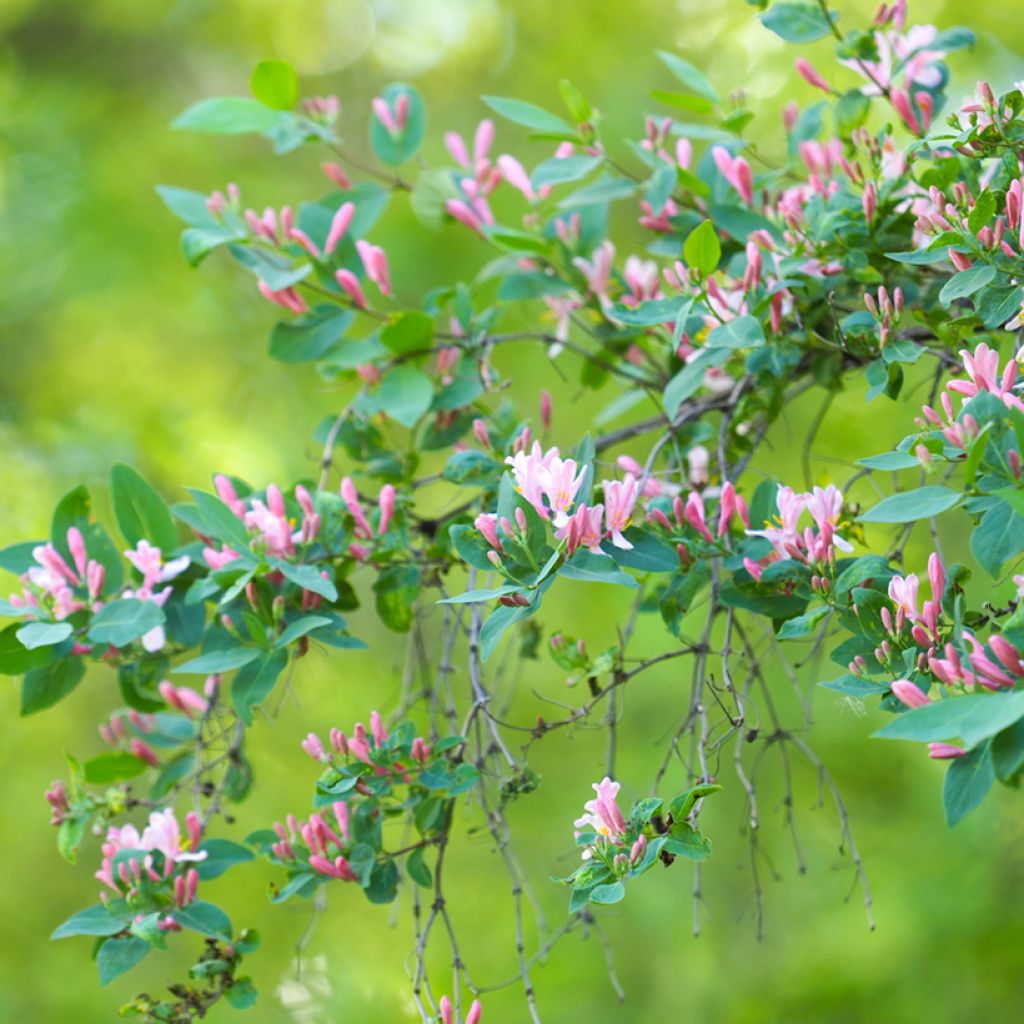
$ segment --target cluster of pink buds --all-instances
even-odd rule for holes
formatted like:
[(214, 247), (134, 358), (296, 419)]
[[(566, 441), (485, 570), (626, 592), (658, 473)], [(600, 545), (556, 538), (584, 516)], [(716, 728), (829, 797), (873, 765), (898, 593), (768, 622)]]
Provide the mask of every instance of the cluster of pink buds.
[(236, 183), (232, 182), (227, 185), (226, 194), (217, 189), (207, 198), (206, 203), (207, 210), (215, 218), (220, 219), (228, 212), (239, 214), (241, 209), (240, 190)]
[[(95, 877), (119, 896), (130, 895), (151, 883), (159, 885), (174, 876), (173, 888), (175, 901), (179, 908), (194, 900), (198, 883), (198, 874), (192, 864), (206, 859), (208, 853), (198, 849), (202, 836), (202, 827), (198, 817), (190, 812), (186, 817), (186, 836), (182, 836), (173, 810), (152, 813), (148, 824), (141, 834), (133, 825), (110, 828), (102, 848), (102, 865)], [(139, 851), (143, 856), (120, 859), (115, 872), (114, 861), (121, 850)], [(159, 873), (154, 857), (155, 852), (162, 856), (163, 872)]]
[[(441, 998), (438, 1006), (441, 1024), (457, 1024), (454, 1008), (448, 996), (444, 994)], [(482, 1008), (479, 999), (473, 1001), (464, 1019), (464, 1024), (478, 1024), (481, 1018)]]
[(1019, 650), (1002, 636), (994, 634), (987, 638), (987, 647), (969, 631), (965, 630), (963, 636), (970, 649), (966, 662), (961, 658), (952, 643), (946, 643), (942, 659), (934, 654), (929, 655), (928, 666), (933, 675), (941, 682), (950, 685), (960, 685), (980, 687), (991, 690), (999, 690), (1017, 686), (1024, 675), (1024, 668)]
[(134, 734), (130, 732), (120, 714), (113, 714), (108, 722), (101, 723), (98, 729), (101, 740), (112, 748), (125, 750), (151, 767), (159, 767), (160, 761), (156, 751), (140, 737), (152, 731), (153, 725), (152, 716), (144, 716), (131, 709), (128, 713), (129, 722), (134, 728)]
[[(396, 504), (396, 493), (394, 487), (390, 484), (383, 485), (378, 495), (378, 520), (375, 532), (363, 509), (354, 483), (350, 477), (344, 477), (341, 482), (340, 493), (343, 501), (354, 522), (354, 536), (362, 540), (369, 540), (375, 537), (383, 537), (387, 532), (394, 515)], [(368, 557), (368, 551), (361, 545), (352, 545), (350, 549), (356, 557), (364, 558)]]
[(345, 855), (350, 843), (349, 821), (350, 813), (348, 805), (343, 801), (337, 801), (332, 806), (336, 826), (332, 826), (323, 815), (314, 812), (307, 821), (297, 820), (292, 814), (287, 817), (287, 826), (276, 821), (273, 827), (278, 839), (271, 848), (275, 856), (283, 862), (305, 862), (317, 873), (335, 879), (351, 882), (357, 878)]
[[(673, 499), (673, 514), (677, 528), (682, 529), (688, 525), (705, 541), (713, 543), (726, 537), (734, 523), (740, 522), (746, 530), (750, 524), (748, 505), (742, 496), (737, 493), (731, 481), (727, 481), (720, 489), (718, 519), (714, 534), (709, 526), (703, 496), (697, 491), (690, 492), (685, 499), (678, 495)], [(650, 520), (668, 530), (674, 530), (671, 520), (659, 509), (654, 509), (649, 514)], [(680, 558), (688, 557), (684, 547), (680, 552)]]
[(878, 288), (877, 300), (868, 292), (864, 293), (865, 306), (871, 314), (880, 324), (880, 349), (884, 347), (898, 325), (902, 316), (904, 305), (902, 290), (899, 286), (895, 288), (891, 298), (887, 289), (883, 285)]
[[(929, 425), (939, 428), (947, 441), (952, 445), (964, 451), (979, 434), (979, 426), (973, 416), (966, 414), (958, 422), (949, 393), (943, 392), (940, 397), (940, 404), (945, 417), (945, 421), (935, 409), (927, 405), (922, 407), (922, 417), (915, 418), (915, 422), (923, 429), (927, 429)], [(918, 445), (915, 450), (922, 462), (927, 463), (930, 459), (930, 455), (926, 455), (927, 449), (924, 445)]]
[[(214, 479), (215, 489), (220, 499), (242, 521), (253, 536), (252, 545), (255, 549), (276, 557), (286, 558), (296, 554), (296, 545), (313, 543), (319, 533), (320, 517), (315, 509), (313, 499), (308, 490), (299, 484), (295, 489), (295, 498), (303, 512), (303, 518), (297, 530), (294, 520), (289, 517), (282, 492), (272, 483), (266, 488), (265, 501), (251, 496), (247, 503), (239, 497), (232, 481), (219, 473)], [(228, 547), (217, 550), (207, 546), (204, 550), (204, 559), (211, 568), (216, 569), (240, 557), (239, 553)]]
[(457, 165), (469, 173), (458, 180), (464, 199), (452, 198), (446, 201), (446, 210), (454, 218), (482, 236), (484, 227), (496, 223), (487, 199), (503, 178), (501, 172), (490, 160), (489, 154), (494, 138), (494, 126), (492, 121), (485, 119), (480, 122), (475, 132), (471, 154), (463, 138), (457, 132), (447, 132), (444, 137), (445, 145)]
[(209, 702), (189, 687), (176, 687), (169, 681), (165, 680), (158, 684), (158, 690), (165, 701), (169, 706), (192, 719), (197, 713), (201, 716), (206, 714), (209, 709)]
[(55, 781), (45, 792), (44, 796), (51, 808), (52, 814), (50, 822), (53, 826), (61, 825), (65, 817), (71, 810), (66, 790), (61, 781)]
[[(355, 725), (350, 736), (338, 728), (331, 728), (329, 735), (330, 749), (343, 757), (352, 757), (361, 762), (372, 767), (377, 775), (401, 774), (406, 771), (405, 766), (395, 763), (391, 769), (378, 763), (372, 755), (383, 748), (387, 742), (388, 735), (379, 712), (375, 710), (370, 713), (370, 725), (368, 730), (361, 721)], [(332, 755), (316, 733), (310, 732), (302, 742), (302, 749), (312, 759), (324, 764), (332, 762)], [(430, 758), (431, 746), (421, 737), (416, 737), (411, 744), (412, 759), (419, 765), (423, 765)]]
[(74, 612), (87, 608), (97, 611), (102, 607), (101, 598), (106, 570), (101, 563), (88, 557), (83, 536), (77, 527), (70, 527), (65, 537), (73, 568), (52, 543), (36, 546), (32, 552), (36, 565), (29, 568), (20, 578), (23, 586), (22, 594), (10, 594), (10, 603), (17, 608), (29, 609), (51, 615), (57, 620), (63, 620)]
[(746, 159), (742, 157), (734, 157), (724, 146), (714, 146), (711, 151), (712, 157), (721, 175), (740, 196), (747, 205), (752, 205), (754, 200), (753, 178), (750, 166)]
[(330, 125), (336, 122), (340, 113), (340, 103), (337, 96), (331, 95), (323, 97), (314, 97), (304, 98), (302, 102), (303, 110), (310, 119), (321, 124)]
[(372, 108), (374, 116), (390, 135), (397, 137), (407, 129), (410, 106), (409, 94), (404, 91), (400, 91), (391, 104), (382, 97), (375, 97), (372, 101)]

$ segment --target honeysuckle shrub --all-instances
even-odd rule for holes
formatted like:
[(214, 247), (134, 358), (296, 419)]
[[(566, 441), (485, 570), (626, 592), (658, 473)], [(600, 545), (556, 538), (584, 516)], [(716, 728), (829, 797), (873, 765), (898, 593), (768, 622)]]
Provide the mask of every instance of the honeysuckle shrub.
[[(250, 96), (203, 99), (174, 123), (183, 132), (261, 134), (277, 155), (316, 150), (324, 174), (322, 194), (257, 211), (234, 182), (208, 193), (161, 184), (159, 195), (185, 226), (180, 245), (187, 260), (232, 259), (251, 276), (253, 299), (280, 307), (268, 354), (283, 364), (311, 363), (341, 398), (336, 415), (309, 427), (320, 458), (286, 488), (224, 472), (169, 504), (129, 465), (111, 469), (112, 517), (97, 517), (82, 486), (57, 503), (50, 536), (0, 550), (21, 586), (1, 605), (0, 672), (20, 678), (22, 714), (53, 708), (91, 673), (108, 681), (110, 714), (98, 727), (104, 751), (67, 759), (66, 777), (46, 790), (61, 854), (95, 869), (100, 898), (56, 927), (53, 938), (89, 937), (102, 985), (173, 943), (193, 942), (196, 964), (162, 996), (141, 995), (120, 1012), (149, 1021), (194, 1021), (221, 1000), (243, 1009), (258, 999), (248, 962), (260, 941), (216, 905), (216, 878), (262, 857), (277, 871), (271, 901), (315, 901), (338, 889), (353, 914), (357, 888), (372, 906), (410, 891), (409, 982), (422, 1020), (477, 1022), (483, 1012), (470, 951), (461, 949), (447, 906), (463, 897), (444, 871), (447, 846), (482, 831), (512, 881), (517, 975), (531, 1020), (542, 1019), (530, 967), (563, 935), (596, 922), (657, 864), (692, 874), (696, 902), (712, 842), (701, 821), (720, 787), (740, 789), (755, 849), (761, 764), (780, 759), (792, 825), (791, 759), (809, 764), (833, 797), (842, 843), (871, 910), (866, 876), (838, 786), (800, 721), (788, 722), (774, 693), (789, 686), (791, 654), (819, 665), (822, 687), (892, 714), (878, 736), (920, 743), (923, 755), (948, 763), (941, 800), (953, 826), (1000, 784), (1016, 788), (1024, 768), (1023, 489), (1024, 404), (1018, 390), (1018, 333), (1024, 321), (1024, 93), (983, 83), (970, 98), (947, 97), (947, 57), (972, 43), (971, 32), (909, 25), (905, 2), (881, 6), (871, 25), (850, 28), (823, 4), (778, 2), (759, 13), (764, 29), (795, 45), (794, 72), (822, 94), (810, 107), (786, 106), (782, 125), (758, 125), (742, 94), (723, 98), (700, 70), (668, 51), (649, 62), (657, 113), (638, 119), (634, 138), (608, 137), (598, 107), (565, 80), (550, 108), (488, 95), (475, 128), (431, 125), (414, 85), (389, 85), (366, 110), (368, 150), (337, 135), (338, 98), (302, 98), (291, 67), (269, 60), (253, 71)], [(347, 651), (365, 646), (345, 617), (363, 603), (416, 650), (399, 703), (344, 731), (308, 707), (310, 778), (278, 820), (245, 836), (231, 829), (231, 807), (258, 785), (247, 755), (247, 733), (312, 646), (329, 650), (342, 672)], [(809, 391), (823, 399), (809, 442), (841, 391), (864, 393), (864, 416), (903, 419), (907, 434), (894, 450), (835, 453), (856, 466), (847, 479), (774, 479), (763, 449), (788, 404)], [(579, 790), (582, 814), (561, 824), (579, 866), (549, 883), (566, 887), (566, 921), (535, 951), (524, 940), (525, 884), (505, 810), (549, 782)], [(372, 239), (390, 207), (408, 203), (425, 231), (473, 233), (479, 272), (417, 296), (391, 274), (388, 253)], [(645, 778), (619, 778), (615, 730), (629, 726), (624, 694), (666, 677), (648, 671), (671, 661), (676, 685), (663, 693), (667, 732)], [(539, 346), (557, 373), (608, 399), (591, 429), (553, 407), (543, 380), (516, 381), (514, 346)], [(607, 774), (589, 790), (569, 757), (559, 779), (541, 780), (529, 755), (586, 727), (609, 729)], [(523, 718), (520, 683), (496, 690), (496, 663), (552, 658), (569, 688), (550, 717)], [(569, 637), (567, 607), (602, 585), (629, 594), (617, 632)], [(818, 69), (799, 54), (802, 44), (834, 36), (836, 64)], [(942, 536), (969, 533), (970, 564), (945, 557)], [(660, 644), (637, 643), (640, 617), (662, 623)], [(903, 557), (916, 533), (934, 549), (923, 563)], [(539, 162), (511, 155), (525, 139), (547, 150)], [(435, 947), (448, 948), (452, 971), (428, 972)], [(760, 148), (784, 132), (786, 159)], [(985, 580), (981, 602), (966, 585), (972, 575)]]

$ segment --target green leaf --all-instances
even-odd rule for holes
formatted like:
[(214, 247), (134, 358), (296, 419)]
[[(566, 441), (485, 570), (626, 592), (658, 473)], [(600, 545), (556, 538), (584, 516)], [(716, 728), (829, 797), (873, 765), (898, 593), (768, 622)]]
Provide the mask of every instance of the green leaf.
[(717, 269), (721, 256), (721, 245), (711, 221), (706, 219), (691, 232), (684, 243), (683, 256), (687, 266), (697, 269), (704, 277), (710, 276)]
[(134, 915), (132, 911), (127, 908), (117, 911), (106, 904), (97, 904), (75, 914), (57, 927), (50, 937), (53, 940), (83, 935), (96, 936), (111, 936), (125, 929), (131, 921)]
[(104, 986), (131, 969), (143, 960), (152, 948), (148, 942), (134, 936), (122, 938), (109, 938), (100, 946), (96, 959), (101, 986)]
[(678, 820), (671, 827), (669, 840), (665, 845), (665, 850), (673, 854), (697, 861), (706, 859), (711, 854), (711, 843), (709, 839), (687, 822), (683, 820)]
[(547, 134), (574, 136), (575, 132), (571, 126), (561, 118), (531, 103), (515, 99), (492, 96), (482, 96), (482, 100), (491, 109), (506, 119), (535, 131)]
[(791, 43), (805, 43), (815, 41), (832, 33), (832, 23), (838, 20), (838, 15), (830, 11), (828, 18), (817, 5), (809, 3), (785, 2), (773, 4), (760, 18), (763, 25), (785, 41)]
[(704, 114), (712, 113), (713, 107), (712, 101), (702, 96), (695, 96), (677, 91), (657, 89), (650, 89), (650, 95), (659, 102), (691, 113)]
[(198, 674), (205, 675), (221, 673), (245, 666), (261, 655), (261, 648), (249, 646), (239, 646), (233, 648), (210, 651), (173, 668), (172, 674)]
[(701, 71), (684, 59), (672, 53), (662, 50), (657, 50), (656, 54), (678, 80), (689, 88), (716, 103), (720, 100), (717, 92)]
[(985, 327), (990, 330), (1001, 327), (1019, 313), (1024, 302), (1024, 289), (1019, 285), (1006, 285), (987, 288), (974, 303), (977, 314), (982, 320)]
[(618, 903), (624, 898), (625, 892), (624, 884), (620, 881), (598, 885), (590, 890), (589, 897), (590, 902), (602, 905), (608, 905)]
[(383, 623), (391, 630), (401, 633), (409, 632), (413, 621), (413, 609), (420, 590), (420, 576), (418, 568), (413, 565), (392, 565), (382, 570), (373, 586), (376, 597), (376, 609)]
[(707, 337), (706, 346), (713, 348), (725, 348), (729, 349), (758, 347), (765, 344), (765, 336), (760, 323), (755, 317), (744, 315), (720, 325), (712, 330)]
[(1024, 547), (1024, 519), (1007, 501), (1001, 501), (986, 512), (971, 536), (971, 549), (978, 561), (993, 578), (998, 577), (1004, 564), (1011, 558), (1018, 555)]
[(993, 765), (997, 776), (1003, 783), (1014, 784), (1024, 764), (1024, 717), (997, 734), (992, 742)]
[(958, 505), (963, 497), (960, 493), (950, 488), (938, 485), (929, 485), (890, 496), (859, 517), (861, 522), (890, 523), (905, 523), (936, 516)]
[(690, 304), (689, 300), (680, 296), (669, 298), (648, 300), (634, 307), (616, 303), (608, 311), (610, 317), (628, 326), (653, 326), (674, 321), (683, 309)]
[(337, 601), (338, 597), (336, 585), (330, 578), (325, 578), (313, 565), (292, 563), (281, 559), (271, 558), (270, 563), (271, 567), (282, 573), (289, 581), (326, 599), (331, 602)]
[(939, 298), (943, 305), (948, 306), (957, 299), (968, 297), (987, 285), (996, 277), (997, 270), (990, 264), (979, 264), (959, 272), (947, 281), (939, 293)]
[(282, 113), (253, 99), (224, 97), (203, 100), (184, 111), (171, 125), (176, 129), (218, 134), (262, 133), (274, 128), (281, 122)]
[(376, 398), (382, 411), (392, 419), (406, 428), (413, 429), (429, 409), (433, 398), (433, 385), (429, 378), (415, 368), (408, 366), (399, 366), (389, 372), (381, 383), (376, 394)]
[(51, 647), (38, 647), (30, 650), (23, 645), (17, 635), (23, 627), (20, 623), (13, 623), (0, 632), (0, 674), (12, 676), (20, 676), (34, 669), (43, 668), (58, 657), (59, 652)]
[(980, 230), (987, 225), (996, 212), (997, 202), (995, 195), (990, 189), (985, 188), (977, 198), (968, 216), (968, 227), (971, 234), (977, 235)]
[(429, 889), (432, 885), (432, 875), (430, 870), (424, 862), (424, 849), (420, 847), (412, 851), (406, 859), (406, 871), (412, 881), (422, 888)]
[(34, 650), (38, 648), (56, 645), (61, 643), (72, 635), (73, 631), (72, 624), (65, 622), (53, 622), (34, 621), (17, 628), (16, 635), (18, 640), (26, 650)]
[(803, 614), (787, 620), (783, 623), (777, 634), (778, 639), (783, 640), (802, 638), (814, 634), (817, 626), (823, 619), (827, 617), (830, 611), (829, 607), (819, 607)]
[(675, 419), (683, 402), (694, 394), (702, 385), (708, 369), (719, 366), (727, 360), (730, 354), (729, 349), (704, 347), (671, 379), (665, 389), (663, 397), (666, 413), (670, 419)]
[(936, 249), (924, 249), (907, 252), (886, 252), (885, 255), (888, 259), (908, 265), (929, 265), (944, 262), (948, 259), (948, 250), (944, 247)]
[(331, 624), (334, 620), (328, 617), (320, 615), (306, 615), (290, 623), (274, 643), (276, 647), (283, 648), (322, 626)]
[(111, 470), (111, 493), (115, 516), (120, 530), (126, 541), (133, 546), (144, 539), (159, 547), (165, 556), (178, 547), (178, 534), (167, 505), (157, 491), (133, 468), (123, 463), (116, 463)]
[(894, 451), (880, 454), (863, 459), (857, 460), (856, 464), (871, 469), (885, 471), (896, 471), (920, 466), (917, 457), (907, 452)]
[(534, 189), (561, 184), (582, 179), (595, 170), (603, 164), (603, 157), (581, 154), (560, 158), (552, 158), (541, 163), (534, 170), (531, 176), (531, 183)]
[(536, 272), (516, 271), (506, 275), (499, 286), (497, 299), (504, 301), (539, 299), (551, 295), (565, 295), (572, 291), (571, 285), (552, 275)]
[(380, 337), (382, 343), (391, 351), (401, 355), (417, 351), (428, 352), (433, 338), (434, 330), (434, 321), (430, 316), (418, 310), (410, 310), (400, 314), (383, 328)]
[(205, 881), (219, 877), (236, 865), (254, 860), (254, 855), (247, 847), (223, 838), (211, 838), (202, 841), (198, 849), (207, 854), (206, 858), (195, 865), (201, 880)]
[(595, 582), (622, 585), (636, 590), (639, 585), (633, 577), (624, 572), (608, 557), (584, 550), (575, 552), (572, 558), (559, 568), (558, 573), (561, 578), (585, 582)]
[(207, 936), (224, 939), (230, 939), (232, 932), (231, 922), (226, 913), (220, 908), (212, 904), (201, 901), (197, 901), (184, 908), (174, 910), (171, 915), (184, 927)]
[(329, 308), (317, 310), (303, 319), (279, 322), (272, 330), (269, 342), (269, 355), (279, 361), (292, 364), (318, 360), (329, 356), (333, 347), (342, 339), (354, 320), (354, 312)]
[(959, 737), (967, 747), (973, 747), (1024, 717), (1024, 690), (1014, 692), (969, 694), (946, 698), (925, 706), (902, 713), (874, 734), (877, 738), (912, 740), (926, 742), (951, 740)]
[(250, 539), (248, 531), (241, 519), (237, 516), (217, 496), (192, 488), (187, 490), (197, 506), (200, 518), (205, 528), (203, 532), (244, 555), (248, 554)]
[(88, 630), (88, 638), (95, 643), (111, 645), (118, 648), (126, 646), (165, 622), (165, 617), (162, 607), (153, 601), (145, 601), (134, 598), (125, 598), (106, 605), (93, 617)]
[(280, 674), (288, 663), (288, 653), (284, 649), (264, 653), (257, 658), (253, 658), (241, 667), (232, 681), (231, 690), (232, 704), (240, 719), (248, 726), (252, 724), (254, 709), (265, 701), (272, 691)]
[(108, 751), (84, 762), (82, 766), (85, 781), (91, 784), (104, 785), (138, 776), (147, 769), (146, 763), (132, 754), (122, 751)]
[(20, 711), (21, 716), (27, 716), (56, 704), (76, 688), (85, 674), (85, 667), (81, 658), (68, 657), (59, 660), (50, 665), (29, 671), (22, 680)]
[(268, 107), (277, 110), (289, 110), (295, 105), (299, 94), (299, 87), (296, 73), (290, 64), (279, 60), (265, 60), (256, 65), (250, 79), (250, 88), (255, 98)]
[(990, 742), (986, 743), (951, 761), (944, 780), (943, 791), (943, 803), (947, 826), (953, 827), (981, 803), (995, 781)]
[(258, 992), (249, 977), (235, 978), (232, 984), (225, 990), (225, 999), (234, 1009), (249, 1009), (258, 1001)]

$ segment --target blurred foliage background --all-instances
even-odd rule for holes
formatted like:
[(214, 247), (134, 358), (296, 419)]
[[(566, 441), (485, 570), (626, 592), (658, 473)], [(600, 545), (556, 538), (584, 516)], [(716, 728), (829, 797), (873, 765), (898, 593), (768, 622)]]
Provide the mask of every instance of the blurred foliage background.
[[(44, 535), (53, 503), (78, 482), (91, 485), (106, 513), (105, 478), (112, 460), (130, 461), (175, 500), (220, 469), (262, 484), (306, 476), (314, 463), (311, 429), (341, 401), (310, 369), (274, 365), (264, 352), (274, 309), (257, 298), (251, 278), (220, 257), (192, 272), (177, 251), (177, 226), (152, 189), (157, 182), (208, 191), (235, 179), (253, 207), (312, 199), (324, 189), (313, 151), (275, 160), (262, 141), (173, 134), (167, 125), (182, 108), (207, 95), (244, 94), (251, 65), (270, 56), (294, 62), (309, 94), (336, 92), (353, 149), (362, 145), (368, 100), (392, 77), (415, 81), (429, 102), (432, 155), (448, 127), (469, 131), (483, 113), (478, 94), (516, 95), (557, 108), (557, 81), (566, 75), (602, 109), (612, 133), (640, 134), (650, 86), (671, 85), (651, 51), (669, 46), (705, 69), (723, 91), (743, 89), (760, 117), (750, 132), (768, 153), (783, 147), (779, 110), (788, 99), (815, 100), (791, 71), (795, 53), (760, 27), (742, 0), (633, 0), (628, 5), (578, 0), (308, 0), (0, 0), (0, 539), (4, 544)], [(571, 936), (534, 972), (545, 1020), (611, 1022), (690, 1016), (712, 1022), (1012, 1019), (1024, 966), (1024, 920), (1017, 909), (1024, 825), (1018, 796), (1002, 789), (952, 834), (941, 821), (941, 769), (908, 747), (867, 740), (880, 716), (815, 687), (812, 669), (800, 677), (814, 704), (813, 742), (842, 789), (873, 887), (878, 928), (870, 933), (828, 796), (820, 809), (814, 772), (799, 770), (796, 808), (809, 868), (800, 876), (771, 773), (762, 802), (766, 937), (757, 942), (749, 848), (735, 791), (709, 802), (702, 821), (717, 845), (705, 874), (703, 935), (691, 938), (690, 864), (649, 876), (602, 919), (628, 1000), (617, 1004), (598, 937)], [(118, 702), (112, 677), (98, 673), (54, 711), (19, 721), (15, 683), (3, 689), (0, 1019), (37, 1024), (114, 1019), (115, 1007), (143, 988), (156, 991), (189, 961), (172, 951), (100, 992), (84, 939), (47, 944), (49, 930), (95, 896), (92, 845), (73, 869), (57, 857), (41, 794), (49, 780), (64, 775), (62, 749), (89, 757), (101, 748), (93, 727)], [(403, 961), (412, 948), (405, 900), (392, 909), (368, 906), (358, 892), (335, 887), (324, 916), (271, 907), (261, 895), (270, 876), (254, 864), (211, 886), (210, 895), (266, 940), (252, 966), (263, 997), (249, 1018), (268, 1024), (414, 1020)], [(277, 719), (258, 723), (251, 738), (259, 789), (239, 813), (238, 834), (307, 805), (315, 772), (296, 742), (310, 728), (343, 727), (396, 699), (404, 653), (363, 612), (351, 622), (372, 651), (307, 657)], [(571, 868), (571, 823), (604, 762), (604, 736), (583, 731), (541, 742), (531, 765), (544, 776), (540, 791), (511, 809), (521, 857), (549, 923), (560, 924), (568, 894), (546, 880)], [(514, 942), (506, 876), (478, 823), (466, 818), (449, 862), (455, 913), (477, 982), (492, 985), (513, 973)], [(403, 199), (394, 203), (374, 239), (388, 247), (400, 295), (412, 298), (434, 284), (471, 275), (487, 256), (461, 227), (432, 233), (415, 224)], [(952, 2), (911, 3), (911, 19), (967, 24), (979, 34), (976, 50), (952, 58), (954, 102), (982, 75), (1001, 87), (1021, 76), (1024, 29), (1012, 0), (974, 7)], [(812, 479), (844, 481), (853, 460), (885, 449), (906, 431), (921, 396), (865, 408), (855, 387), (836, 402), (810, 453)], [(627, 702), (620, 775), (630, 797), (646, 792), (687, 676), (652, 670)], [(530, 409), (539, 378), (555, 393), (555, 441), (571, 445), (615, 390), (580, 394), (570, 357), (563, 357), (565, 380), (519, 350), (514, 391)], [(564, 630), (598, 645), (612, 637), (623, 607), (613, 589), (567, 584)], [(791, 408), (763, 464), (780, 477), (801, 478), (800, 447), (821, 396)], [(508, 667), (526, 693), (522, 721), (567, 697), (556, 667), (543, 660)], [(487, 1024), (526, 1020), (521, 992), (511, 989), (484, 997)], [(797, 701), (780, 665), (767, 666), (792, 722)], [(874, 4), (840, 2), (844, 25), (866, 20)], [(498, 148), (524, 151), (520, 130), (502, 125)], [(802, 51), (828, 69), (832, 45), (826, 40)], [(660, 626), (651, 622), (639, 639), (662, 644)], [(945, 538), (952, 557), (963, 542)]]

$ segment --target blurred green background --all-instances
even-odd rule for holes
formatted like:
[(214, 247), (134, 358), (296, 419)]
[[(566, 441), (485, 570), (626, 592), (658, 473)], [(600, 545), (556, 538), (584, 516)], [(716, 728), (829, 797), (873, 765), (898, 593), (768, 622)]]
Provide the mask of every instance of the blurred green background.
[[(634, 0), (630, 3), (537, 0), (0, 0), (0, 309), (0, 542), (41, 537), (56, 499), (79, 482), (92, 486), (105, 513), (104, 481), (112, 460), (131, 462), (175, 500), (217, 470), (230, 470), (260, 486), (311, 472), (311, 428), (341, 401), (310, 369), (274, 365), (264, 353), (274, 310), (256, 297), (251, 278), (220, 257), (192, 272), (177, 253), (177, 226), (152, 191), (158, 182), (208, 191), (235, 179), (253, 207), (312, 198), (323, 189), (314, 152), (273, 159), (262, 141), (175, 134), (167, 126), (180, 109), (209, 94), (244, 94), (251, 65), (270, 56), (294, 62), (309, 93), (338, 93), (354, 148), (361, 146), (367, 102), (390, 78), (414, 80), (428, 99), (432, 156), (446, 128), (470, 131), (482, 113), (478, 94), (516, 95), (557, 108), (556, 82), (566, 75), (601, 108), (612, 130), (639, 135), (649, 86), (672, 86), (651, 51), (669, 46), (707, 70), (723, 92), (744, 89), (763, 118), (753, 133), (768, 151), (782, 148), (778, 111), (789, 98), (815, 99), (790, 70), (795, 53), (760, 27), (742, 0)], [(721, 773), (730, 791), (709, 803), (702, 821), (717, 845), (705, 873), (704, 935), (691, 938), (691, 866), (682, 863), (633, 887), (625, 904), (600, 915), (628, 1001), (616, 1003), (598, 938), (569, 937), (534, 974), (545, 1021), (622, 1022), (691, 1016), (711, 1022), (1017, 1019), (1024, 957), (1024, 922), (1018, 908), (1024, 823), (1017, 794), (1000, 791), (953, 833), (941, 821), (941, 768), (910, 747), (867, 740), (879, 714), (819, 690), (811, 739), (842, 789), (873, 887), (878, 928), (870, 933), (848, 863), (831, 806), (818, 810), (814, 772), (800, 770), (796, 810), (810, 866), (800, 878), (770, 772), (762, 801), (766, 938), (757, 942), (743, 810), (727, 763)], [(63, 769), (62, 749), (89, 757), (101, 749), (93, 725), (117, 704), (112, 677), (98, 672), (55, 711), (19, 721), (14, 681), (3, 692), (2, 915), (0, 919), (0, 1020), (46, 1024), (114, 1019), (116, 1006), (143, 988), (156, 991), (189, 961), (172, 951), (100, 992), (85, 939), (48, 944), (49, 930), (95, 896), (93, 844), (71, 869), (56, 855), (41, 792)], [(404, 961), (412, 946), (405, 898), (393, 909), (369, 907), (357, 892), (334, 886), (329, 909), (308, 933), (299, 971), (294, 953), (311, 920), (302, 910), (272, 908), (263, 895), (270, 874), (255, 864), (210, 887), (209, 895), (266, 939), (252, 965), (263, 999), (249, 1017), (267, 1024), (414, 1020)], [(314, 771), (296, 742), (309, 728), (343, 727), (396, 699), (403, 654), (364, 613), (351, 620), (373, 653), (308, 657), (278, 720), (257, 724), (251, 742), (260, 788), (239, 813), (239, 833), (306, 806)], [(567, 894), (546, 880), (572, 868), (571, 822), (603, 766), (603, 736), (581, 732), (539, 743), (532, 762), (544, 785), (510, 811), (520, 856), (551, 926), (562, 921)], [(477, 982), (491, 985), (515, 972), (508, 881), (477, 820), (463, 817), (449, 867), (454, 911)], [(488, 256), (463, 228), (426, 232), (397, 200), (374, 237), (389, 249), (399, 294), (412, 300), (428, 287), (470, 274)], [(912, 5), (911, 14), (945, 27), (964, 21), (979, 34), (977, 49), (952, 58), (954, 101), (983, 75), (1002, 87), (1021, 76), (1024, 29), (1014, 0), (995, 0), (976, 8), (950, 2)], [(908, 428), (914, 404), (870, 406), (853, 393), (836, 403), (814, 446), (813, 474), (844, 480), (851, 460), (883, 450)], [(629, 695), (620, 776), (630, 797), (645, 793), (687, 680), (672, 662)], [(555, 440), (570, 445), (615, 390), (584, 396), (519, 349), (517, 394), (531, 407), (542, 376), (555, 394)], [(567, 583), (561, 626), (597, 646), (614, 634), (621, 595)], [(799, 444), (817, 403), (796, 405), (772, 435), (771, 471), (799, 480)], [(569, 700), (556, 668), (544, 660), (516, 670), (523, 691)], [(485, 997), (485, 1024), (526, 1020), (521, 993), (512, 988)], [(845, 25), (865, 20), (873, 4), (838, 3)], [(501, 125), (498, 148), (523, 152), (521, 132)], [(781, 666), (768, 665), (783, 704), (794, 704)], [(516, 708), (522, 722), (551, 707), (527, 696)], [(828, 68), (829, 42), (802, 50)], [(653, 622), (640, 628), (651, 644), (664, 642)], [(237, 1011), (218, 1008), (210, 1019), (229, 1022)]]

